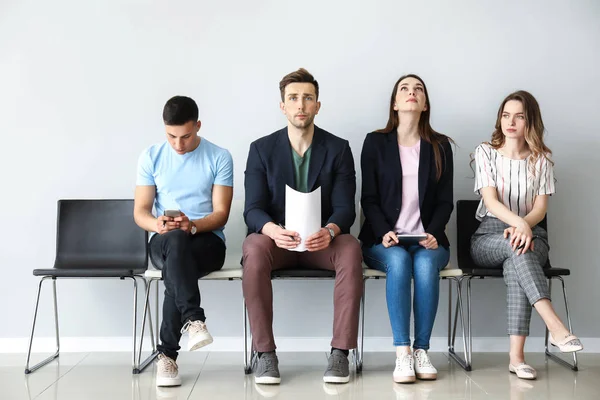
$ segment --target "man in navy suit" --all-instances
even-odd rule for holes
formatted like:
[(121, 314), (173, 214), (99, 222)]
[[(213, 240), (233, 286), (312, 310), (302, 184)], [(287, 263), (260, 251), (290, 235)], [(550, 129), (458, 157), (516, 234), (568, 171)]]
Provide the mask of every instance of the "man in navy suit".
[[(335, 136), (314, 125), (314, 119), (320, 108), (318, 83), (308, 71), (300, 69), (285, 76), (280, 83), (281, 99), (280, 107), (288, 121), (287, 127), (257, 140), (251, 144), (245, 174), (245, 207), (244, 216), (249, 233), (243, 244), (243, 291), (249, 314), (254, 346), (259, 355), (258, 364), (255, 371), (255, 382), (261, 384), (277, 384), (281, 381), (272, 327), (273, 319), (271, 271), (277, 269), (304, 266), (335, 271), (333, 339), (331, 352), (323, 380), (330, 383), (347, 383), (349, 379), (348, 352), (357, 346), (359, 304), (363, 288), (361, 250), (358, 241), (348, 233), (356, 217), (354, 199), (356, 187), (354, 162), (348, 141)], [(321, 208), (322, 229), (305, 238), (296, 232), (285, 229), (285, 185), (302, 192), (310, 192), (321, 186)], [(309, 251), (301, 252), (292, 251), (302, 240)], [(309, 320), (311, 316), (296, 312), (298, 321)]]

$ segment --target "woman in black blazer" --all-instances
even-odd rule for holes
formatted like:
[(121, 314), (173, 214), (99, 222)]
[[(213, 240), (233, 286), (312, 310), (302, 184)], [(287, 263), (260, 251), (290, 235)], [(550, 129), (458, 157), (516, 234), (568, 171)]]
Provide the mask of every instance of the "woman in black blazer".
[[(413, 382), (417, 379), (437, 379), (437, 371), (432, 365), (427, 354), (439, 298), (439, 272), (449, 262), (449, 243), (444, 231), (453, 209), (453, 159), (450, 138), (433, 130), (430, 125), (430, 104), (425, 84), (421, 78), (412, 74), (401, 77), (396, 83), (391, 96), (389, 118), (386, 128), (368, 134), (364, 142), (361, 156), (362, 182), (361, 202), (365, 218), (359, 237), (363, 244), (363, 258), (369, 267), (386, 272), (386, 297), (397, 356), (393, 379), (399, 383)], [(411, 279), (414, 279), (414, 315), (415, 335), (412, 354), (410, 349)], [(425, 238), (411, 240), (407, 235), (420, 235)]]

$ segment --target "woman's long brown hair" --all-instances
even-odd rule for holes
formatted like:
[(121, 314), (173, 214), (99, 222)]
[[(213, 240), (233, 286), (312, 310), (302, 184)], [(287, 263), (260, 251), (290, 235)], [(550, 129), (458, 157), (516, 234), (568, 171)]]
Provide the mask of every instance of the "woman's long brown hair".
[(426, 99), (426, 110), (421, 113), (418, 125), (419, 134), (421, 138), (431, 144), (433, 148), (436, 167), (436, 177), (438, 181), (442, 174), (443, 169), (442, 162), (442, 158), (440, 150), (442, 144), (446, 142), (455, 143), (452, 139), (447, 136), (437, 132), (430, 126), (430, 117), (431, 107), (427, 89), (423, 80), (418, 76), (414, 74), (408, 74), (399, 78), (395, 85), (391, 95), (389, 113), (389, 118), (386, 127), (375, 132), (384, 133), (395, 133), (400, 123), (398, 112), (394, 110), (394, 106), (399, 85), (401, 81), (407, 78), (414, 78), (420, 81), (423, 86)]

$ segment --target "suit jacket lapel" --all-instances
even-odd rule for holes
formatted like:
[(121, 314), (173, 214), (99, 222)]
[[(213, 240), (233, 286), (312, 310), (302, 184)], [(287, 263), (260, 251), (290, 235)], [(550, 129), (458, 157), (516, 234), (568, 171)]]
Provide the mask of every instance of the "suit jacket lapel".
[(324, 135), (320, 128), (319, 129), (316, 125), (315, 128), (313, 139), (311, 146), (311, 152), (309, 168), (307, 182), (307, 186), (310, 192), (316, 188), (314, 186), (320, 173), (327, 154), (327, 149), (323, 143), (324, 139)]
[(288, 136), (288, 131), (287, 127), (280, 131), (274, 151), (274, 157), (277, 161), (275, 165), (281, 165), (281, 174), (284, 178), (286, 184), (292, 188), (296, 188), (293, 166), (292, 151)]
[[(387, 143), (385, 151), (386, 156), (384, 161), (384, 165), (390, 167), (392, 175), (396, 177), (396, 183), (398, 188), (402, 188), (402, 169), (399, 150), (399, 146), (396, 133), (393, 131), (386, 135)], [(401, 202), (401, 195), (400, 200)]]
[(430, 171), (430, 167), (432, 154), (433, 149), (431, 144), (421, 138), (418, 178), (419, 198), (419, 206), (422, 206), (427, 187), (428, 180)]

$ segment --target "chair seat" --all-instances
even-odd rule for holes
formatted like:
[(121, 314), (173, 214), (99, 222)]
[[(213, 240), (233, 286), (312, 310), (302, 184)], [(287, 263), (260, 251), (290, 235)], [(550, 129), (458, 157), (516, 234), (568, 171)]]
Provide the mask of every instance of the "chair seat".
[[(228, 254), (225, 259), (223, 267), (219, 270), (210, 273), (202, 277), (201, 280), (225, 280), (242, 279), (242, 275), (243, 271), (240, 264), (241, 255), (237, 254)], [(144, 274), (147, 279), (162, 279), (162, 272), (160, 269), (150, 268)]]
[(335, 278), (335, 271), (322, 269), (318, 269), (306, 267), (299, 266), (299, 267), (280, 269), (271, 272), (271, 279), (290, 279), (294, 278), (303, 279), (314, 279)]
[[(331, 278), (335, 277), (335, 272), (327, 270), (302, 268), (288, 268), (290, 269), (285, 269), (273, 271), (271, 275), (272, 279), (293, 278)], [(201, 278), (201, 280), (219, 280), (242, 279), (243, 273), (243, 269), (239, 267), (225, 267), (220, 270), (215, 271)], [(150, 279), (162, 279), (162, 271), (157, 269), (148, 269), (143, 276)]]
[(372, 268), (364, 268), (363, 271), (363, 276), (368, 279), (371, 278), (377, 278), (375, 279), (382, 278), (386, 278), (386, 273)]
[[(295, 278), (300, 279), (322, 279), (335, 277), (335, 271), (311, 268), (309, 267), (299, 266), (297, 267), (274, 270), (271, 274), (272, 279), (291, 279)], [(238, 254), (232, 254), (227, 256), (222, 269), (211, 273), (201, 278), (201, 280), (219, 280), (242, 279), (243, 271), (240, 261), (242, 257)], [(158, 269), (149, 269), (143, 274), (150, 279), (162, 279), (162, 271)]]
[(553, 268), (555, 267), (544, 270), (546, 276), (548, 277), (565, 276), (569, 276), (570, 274), (570, 269), (564, 268)]
[[(503, 268), (476, 268), (469, 271), (465, 271), (466, 274), (478, 277), (503, 277)], [(546, 277), (566, 276), (570, 275), (570, 270), (565, 268), (553, 268), (545, 268), (544, 271)]]
[[(440, 271), (440, 278), (458, 277), (463, 275), (463, 271), (460, 269), (451, 267), (451, 264), (448, 264), (445, 268)], [(387, 273), (371, 268), (367, 267), (363, 262), (364, 271), (363, 269), (363, 274), (366, 279), (375, 278), (373, 279), (385, 278)]]
[[(212, 272), (205, 276), (200, 279), (202, 280), (219, 280), (242, 279), (242, 270), (239, 266), (234, 268), (223, 268), (220, 270)], [(162, 271), (157, 269), (149, 269), (145, 272), (144, 276), (149, 279), (162, 279)]]
[[(272, 279), (318, 279), (335, 278), (335, 271), (303, 267), (291, 268), (281, 269), (273, 271), (271, 275)], [(215, 271), (201, 278), (201, 280), (219, 280), (242, 279), (243, 273), (243, 269), (238, 266), (226, 264), (221, 270)], [(461, 269), (454, 268), (450, 268), (450, 264), (439, 273), (441, 278), (455, 277), (464, 275)], [(373, 278), (386, 278), (386, 273), (375, 269), (365, 267), (363, 270), (363, 276), (368, 279)], [(157, 269), (147, 269), (144, 275), (147, 279), (162, 279), (162, 271)]]
[(50, 276), (60, 278), (100, 278), (109, 277), (118, 278), (144, 274), (147, 268), (133, 269), (119, 269), (97, 268), (75, 269), (76, 268), (68, 269), (60, 269), (53, 268), (49, 269), (37, 269), (33, 270), (33, 276)]

